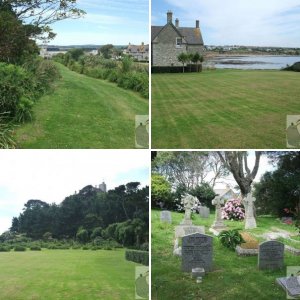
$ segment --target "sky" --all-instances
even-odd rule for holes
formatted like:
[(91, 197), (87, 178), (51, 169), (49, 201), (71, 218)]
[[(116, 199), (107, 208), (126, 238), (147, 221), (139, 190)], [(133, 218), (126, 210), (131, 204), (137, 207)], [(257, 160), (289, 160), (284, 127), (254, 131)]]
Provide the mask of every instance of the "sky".
[(300, 47), (300, 0), (229, 0), (152, 0), (152, 25), (166, 25), (166, 12), (170, 9), (173, 13), (173, 22), (177, 17), (180, 22), (180, 26), (187, 27), (195, 27), (195, 20), (200, 20), (200, 25), (205, 45), (235, 45), (258, 46), (299, 47)]
[(93, 44), (102, 45), (106, 44), (123, 45), (130, 43), (135, 44), (148, 43), (149, 37), (149, 4), (148, 0), (87, 0), (77, 0), (78, 8), (82, 9), (87, 13), (83, 18), (77, 19), (69, 19), (58, 22), (50, 26), (57, 35), (55, 39), (49, 44), (56, 45), (76, 45)]
[(38, 199), (50, 203), (61, 203), (65, 197), (70, 195), (88, 185), (99, 185), (104, 180), (107, 185), (107, 189), (112, 189), (117, 186), (133, 181), (137, 181), (141, 182), (142, 186), (149, 185), (149, 173), (150, 155), (147, 150), (13, 150), (0, 150), (0, 234), (9, 228), (11, 224), (12, 217), (17, 216), (21, 213), (25, 203), (31, 199)]

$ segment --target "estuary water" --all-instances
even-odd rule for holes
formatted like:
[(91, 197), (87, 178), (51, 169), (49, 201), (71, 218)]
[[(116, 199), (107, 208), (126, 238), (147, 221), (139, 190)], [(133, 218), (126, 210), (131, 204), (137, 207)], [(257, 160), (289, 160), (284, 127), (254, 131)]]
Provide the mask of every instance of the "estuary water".
[(235, 69), (280, 69), (286, 67), (287, 64), (291, 65), (296, 62), (300, 62), (300, 56), (268, 56), (264, 55), (246, 56), (220, 56), (215, 57), (208, 60), (205, 62), (209, 65), (213, 64), (216, 68), (223, 69), (228, 69), (226, 68)]

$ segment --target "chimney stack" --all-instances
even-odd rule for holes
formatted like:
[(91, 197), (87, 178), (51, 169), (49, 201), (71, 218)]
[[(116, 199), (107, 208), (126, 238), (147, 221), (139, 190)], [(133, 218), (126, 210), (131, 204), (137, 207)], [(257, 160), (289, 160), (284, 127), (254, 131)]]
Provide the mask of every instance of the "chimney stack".
[(175, 23), (176, 28), (180, 27), (179, 26), (179, 20), (180, 19), (176, 18)]
[(172, 25), (172, 18), (173, 14), (172, 11), (168, 11), (167, 14), (167, 23), (171, 23)]
[(196, 20), (196, 28), (199, 28), (199, 20)]

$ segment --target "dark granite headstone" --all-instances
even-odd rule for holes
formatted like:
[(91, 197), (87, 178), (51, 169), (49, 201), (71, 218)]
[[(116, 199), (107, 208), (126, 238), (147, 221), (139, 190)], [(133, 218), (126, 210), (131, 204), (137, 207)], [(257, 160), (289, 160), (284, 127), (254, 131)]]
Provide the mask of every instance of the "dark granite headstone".
[(182, 271), (187, 272), (191, 272), (193, 268), (204, 268), (205, 272), (209, 272), (212, 268), (213, 250), (213, 237), (204, 234), (197, 233), (188, 235), (182, 238)]
[(265, 242), (264, 242), (259, 245), (258, 262), (258, 268), (261, 270), (269, 269), (272, 270), (279, 269), (284, 267), (284, 244), (280, 242), (276, 241), (267, 241)]

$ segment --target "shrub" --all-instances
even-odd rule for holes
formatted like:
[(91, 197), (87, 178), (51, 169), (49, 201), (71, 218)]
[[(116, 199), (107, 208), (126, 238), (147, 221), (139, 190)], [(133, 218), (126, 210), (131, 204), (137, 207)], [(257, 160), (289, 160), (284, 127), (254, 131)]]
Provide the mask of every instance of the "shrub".
[(102, 231), (104, 230), (100, 227), (95, 227), (97, 228), (94, 228), (91, 235), (91, 239), (95, 239), (97, 237), (101, 237), (102, 235)]
[(88, 231), (85, 229), (80, 228), (77, 233), (76, 236), (77, 240), (82, 243), (86, 243), (87, 242), (89, 238)]
[(0, 148), (3, 149), (14, 149), (16, 146), (15, 139), (14, 141), (13, 134), (15, 125), (11, 122), (4, 116), (7, 114), (0, 114)]
[(10, 250), (10, 248), (6, 246), (0, 246), (0, 252), (9, 252)]
[(149, 244), (148, 243), (144, 243), (140, 246), (140, 250), (145, 251), (149, 251)]
[(222, 218), (228, 220), (243, 220), (245, 217), (245, 211), (244, 207), (239, 199), (233, 199), (227, 201), (222, 209)]
[(109, 246), (104, 246), (103, 249), (106, 250), (112, 250), (113, 248)]
[(239, 233), (238, 230), (235, 229), (235, 230), (222, 231), (219, 235), (218, 237), (220, 240), (223, 246), (232, 250), (235, 250), (236, 246), (242, 244), (240, 243), (245, 243), (244, 239), (242, 237)]
[(30, 248), (31, 251), (41, 251), (41, 247), (36, 245), (32, 246)]
[(29, 91), (28, 90), (32, 85), (29, 74), (21, 67), (8, 64), (0, 63), (0, 114), (6, 113), (10, 117), (15, 117), (18, 105), (22, 97), (28, 95)]
[(25, 251), (26, 251), (26, 247), (19, 245), (18, 245), (14, 247), (14, 251), (20, 251), (18, 252)]
[(142, 264), (148, 266), (149, 264), (149, 252), (145, 251), (131, 250), (126, 250), (125, 255), (125, 259), (129, 261), (131, 261)]
[(90, 250), (90, 247), (88, 246), (84, 246), (83, 245), (82, 250)]

